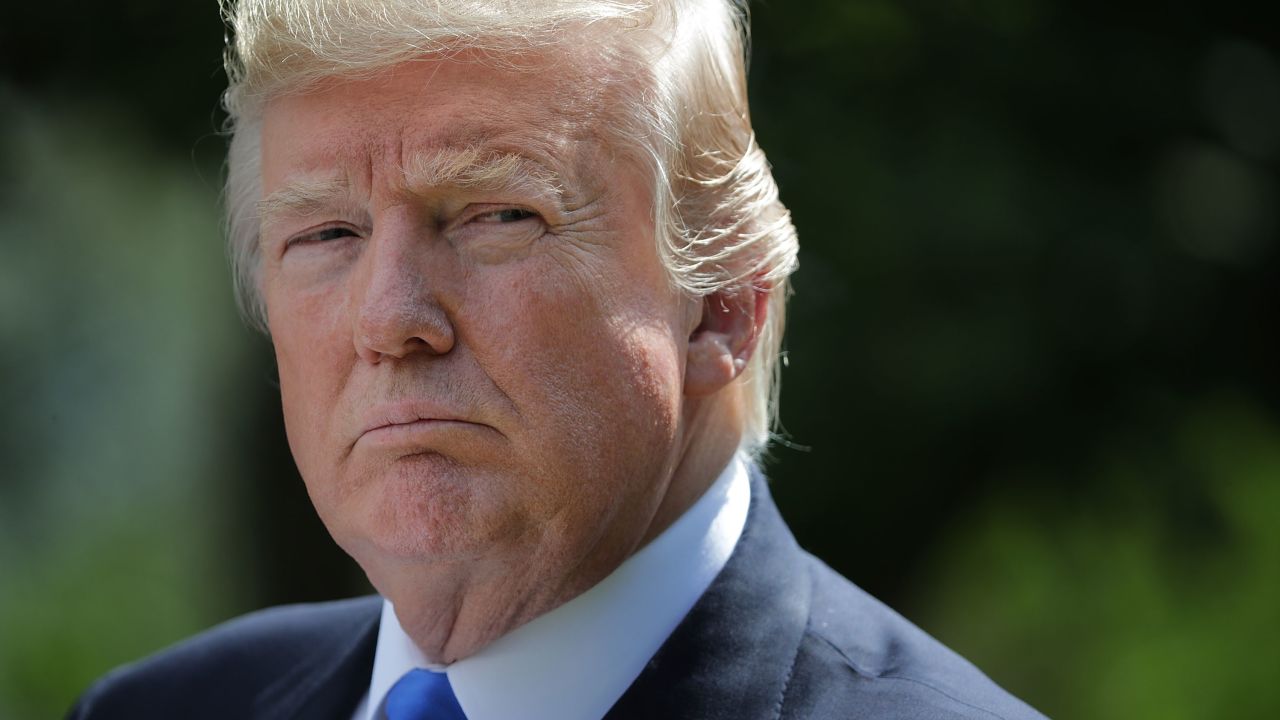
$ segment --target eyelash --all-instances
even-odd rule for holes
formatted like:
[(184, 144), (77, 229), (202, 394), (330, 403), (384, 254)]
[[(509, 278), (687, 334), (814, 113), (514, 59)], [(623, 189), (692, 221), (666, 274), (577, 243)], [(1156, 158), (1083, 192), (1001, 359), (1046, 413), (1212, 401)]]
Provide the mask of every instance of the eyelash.
[[(536, 218), (537, 214), (533, 211), (526, 208), (518, 207), (511, 207), (479, 214), (472, 218), (472, 222), (493, 222), (484, 218), (497, 218), (496, 222), (503, 223), (513, 223)], [(518, 216), (513, 218), (509, 217), (512, 213)], [(509, 216), (503, 220), (502, 216)]]
[[(520, 207), (509, 207), (478, 214), (472, 217), (468, 222), (503, 224), (513, 224), (540, 217), (535, 211)], [(287, 241), (286, 246), (292, 246), (302, 244), (321, 244), (348, 237), (358, 237), (357, 233), (350, 228), (342, 226), (329, 226), (291, 238)]]
[(292, 246), (300, 244), (319, 244), (329, 242), (346, 237), (356, 237), (356, 232), (350, 228), (342, 226), (329, 226), (297, 236), (288, 240), (285, 246)]

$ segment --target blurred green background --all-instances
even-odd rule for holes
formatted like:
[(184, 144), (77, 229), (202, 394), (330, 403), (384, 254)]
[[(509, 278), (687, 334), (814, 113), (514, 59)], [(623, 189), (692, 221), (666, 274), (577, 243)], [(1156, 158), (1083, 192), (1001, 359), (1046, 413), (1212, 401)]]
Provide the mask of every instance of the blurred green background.
[[(782, 414), (793, 448), (778, 447), (769, 466), (776, 494), (802, 543), (1052, 716), (1067, 718), (1274, 718), (1280, 706), (1280, 30), (1274, 3), (1062, 0), (777, 0), (754, 4), (753, 110), (759, 135), (799, 228), (803, 251), (790, 318)], [(266, 605), (364, 593), (364, 581), (315, 519), (284, 442), (269, 346), (237, 322), (219, 233), (221, 24), (212, 2), (50, 0), (7, 7), (0, 25), (0, 560), (0, 719), (57, 717), (93, 677), (222, 619)]]

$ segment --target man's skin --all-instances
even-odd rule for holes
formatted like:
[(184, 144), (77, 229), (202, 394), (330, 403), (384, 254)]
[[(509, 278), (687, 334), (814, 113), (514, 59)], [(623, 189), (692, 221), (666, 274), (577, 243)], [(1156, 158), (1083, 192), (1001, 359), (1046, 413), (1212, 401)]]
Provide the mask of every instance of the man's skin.
[(328, 80), (310, 92), (280, 96), (267, 104), (262, 131), (263, 291), (278, 363), (289, 442), (312, 499), (331, 534), (361, 565), (379, 592), (392, 601), (401, 624), (429, 658), (442, 663), (462, 658), (594, 585), (688, 508), (729, 460), (741, 440), (742, 389), (738, 382), (767, 311), (761, 290), (694, 299), (674, 287), (656, 252), (651, 175), (604, 129), (609, 103), (633, 88), (590, 57), (527, 58), (522, 69), (501, 69), (470, 58), (421, 58), (359, 80)]

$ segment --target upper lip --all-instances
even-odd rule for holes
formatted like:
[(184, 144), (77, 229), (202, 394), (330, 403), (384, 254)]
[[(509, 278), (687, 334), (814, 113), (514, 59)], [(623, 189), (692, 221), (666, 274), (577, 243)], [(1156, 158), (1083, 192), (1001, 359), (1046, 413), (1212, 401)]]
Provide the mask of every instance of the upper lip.
[(418, 400), (384, 403), (373, 406), (363, 415), (361, 435), (381, 428), (424, 421), (474, 422), (466, 414), (438, 403)]

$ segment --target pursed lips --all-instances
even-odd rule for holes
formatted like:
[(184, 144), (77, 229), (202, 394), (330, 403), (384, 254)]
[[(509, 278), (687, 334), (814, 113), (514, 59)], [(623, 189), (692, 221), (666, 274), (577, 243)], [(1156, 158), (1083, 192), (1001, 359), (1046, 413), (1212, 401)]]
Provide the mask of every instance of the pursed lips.
[(431, 434), (439, 431), (480, 429), (488, 426), (470, 419), (468, 415), (434, 403), (416, 402), (406, 402), (377, 405), (366, 414), (357, 443), (373, 443), (379, 445), (395, 445), (412, 444), (428, 439)]

